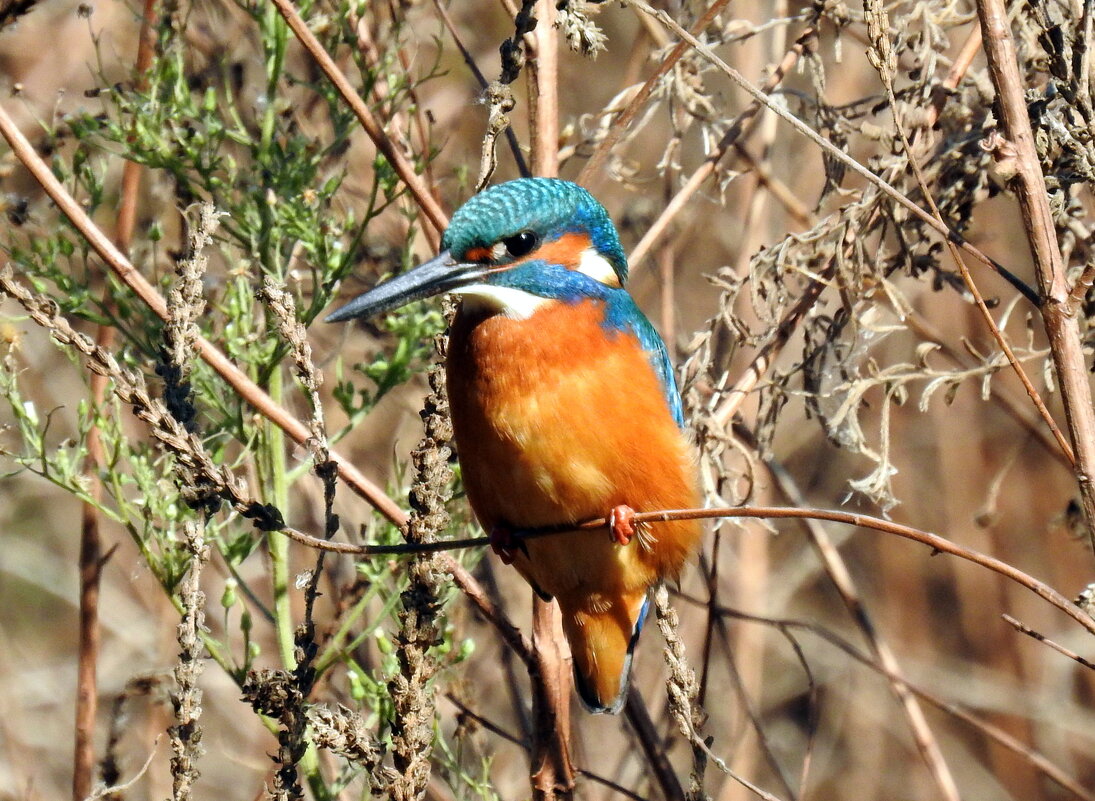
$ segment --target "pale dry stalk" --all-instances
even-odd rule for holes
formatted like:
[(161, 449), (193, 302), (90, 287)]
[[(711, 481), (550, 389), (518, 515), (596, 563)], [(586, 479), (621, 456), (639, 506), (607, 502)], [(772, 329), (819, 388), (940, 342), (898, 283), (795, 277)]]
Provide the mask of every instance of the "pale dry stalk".
[(660, 585), (652, 592), (659, 628), (666, 643), (664, 654), (669, 673), (666, 683), (670, 713), (680, 732), (690, 743), (694, 755), (689, 789), (686, 798), (690, 801), (706, 801), (707, 796), (704, 790), (704, 775), (706, 766), (709, 761), (748, 790), (766, 801), (780, 801), (777, 797), (754, 784), (732, 770), (709, 749), (714, 738), (702, 736), (701, 731), (707, 715), (697, 703), (698, 685), (694, 671), (687, 659), (683, 643), (679, 635), (679, 618), (669, 602), (669, 593), (664, 585)]
[(689, 788), (686, 797), (690, 801), (705, 801), (704, 780), (708, 751), (700, 732), (706, 719), (706, 714), (699, 705), (697, 699), (699, 687), (694, 670), (687, 660), (684, 647), (679, 635), (679, 619), (676, 612), (669, 604), (668, 591), (662, 584), (654, 590), (654, 602), (659, 627), (666, 644), (664, 653), (669, 672), (667, 687), (670, 714), (676, 722), (681, 733), (690, 743), (694, 754)]
[(206, 309), (202, 281), (208, 267), (208, 258), (205, 253), (219, 224), (218, 214), (212, 203), (204, 203), (190, 209), (192, 218), (188, 222), (186, 254), (175, 264), (176, 279), (167, 295), (168, 319), (163, 331), (164, 341), (163, 353), (164, 361), (156, 370), (164, 380), (164, 402), (170, 412), (189, 431), (196, 431), (196, 411), (191, 400), (190, 376), (196, 345), (201, 336), (198, 322)]
[[(510, 86), (519, 76), (527, 61), (528, 51), (534, 41), (531, 35), (538, 21), (533, 13), (536, 0), (525, 0), (520, 9), (507, 8), (514, 20), (514, 34), (499, 47), (501, 62), (499, 78), (484, 87), (483, 97), (488, 109), (488, 120), (481, 147), (480, 169), (476, 184), (476, 192), (485, 188), (497, 168), (497, 140), (506, 133), (523, 176), (529, 174), (512, 130), (509, 113), (515, 109), (517, 100)], [(438, 8), (469, 64), (473, 63), (457, 37), (455, 29), (447, 13), (437, 4)], [(530, 123), (534, 113), (530, 112)]]
[(205, 751), (201, 744), (202, 732), (199, 722), (202, 712), (202, 691), (197, 682), (204, 669), (202, 657), (206, 597), (200, 586), (202, 567), (208, 561), (210, 550), (203, 537), (201, 523), (189, 519), (184, 526), (185, 546), (190, 555), (190, 567), (180, 589), (180, 600), (183, 611), (182, 618), (177, 628), (177, 638), (180, 648), (179, 659), (173, 671), (176, 687), (171, 697), (177, 723), (168, 729), (172, 751), (171, 764), (173, 801), (189, 801), (192, 797), (193, 786), (200, 774), (196, 763)]
[[(443, 595), (447, 579), (440, 560), (434, 554), (421, 554), (411, 562), (408, 572), (408, 586), (401, 596), (400, 627), (395, 639), (399, 671), (388, 684), (395, 712), (392, 723), (392, 753), (396, 774), (388, 788), (389, 796), (396, 801), (417, 801), (425, 796), (431, 773), (431, 759), (436, 711), (434, 679), (439, 667), (434, 649), (442, 640), (441, 612)], [(430, 389), (422, 414), (425, 426), (424, 436), (412, 455), (415, 477), (410, 496), (412, 511), (406, 537), (408, 543), (430, 543), (448, 526), (449, 518), (445, 506), (452, 493), (452, 472), (448, 465), (452, 432), (443, 365), (439, 362), (433, 365), (428, 374)], [(437, 339), (438, 352), (443, 358), (447, 340), (443, 335)]]
[(1075, 471), (1090, 540), (1095, 549), (1095, 414), (1087, 366), (1082, 347), (1083, 337), (1080, 319), (1070, 301), (1070, 287), (1058, 242), (1044, 177), (1036, 151), (1008, 16), (1002, 0), (978, 0), (977, 4), (991, 79), (995, 87), (1008, 154), (1013, 154), (1016, 171), (1011, 185), (1017, 196), (1033, 258), (1041, 300), (1042, 319), (1050, 346), (1076, 463)]

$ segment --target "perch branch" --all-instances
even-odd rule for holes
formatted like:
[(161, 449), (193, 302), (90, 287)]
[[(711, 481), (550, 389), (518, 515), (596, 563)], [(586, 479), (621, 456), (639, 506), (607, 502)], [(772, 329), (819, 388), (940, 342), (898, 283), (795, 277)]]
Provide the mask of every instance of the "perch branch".
[[(1008, 578), (1026, 588), (1073, 618), (1089, 631), (1095, 635), (1095, 620), (1049, 585), (999, 559), (952, 542), (936, 534), (872, 516), (849, 512), (811, 508), (741, 506), (700, 509), (663, 510), (635, 514), (634, 523), (659, 523), (689, 519), (742, 518), (785, 519), (811, 519), (840, 523), (878, 531), (918, 542), (930, 547), (935, 551), (950, 554), (979, 565)], [(489, 546), (489, 537), (478, 537), (415, 545), (372, 546), (330, 542), (293, 529), (283, 529), (288, 536), (310, 547), (360, 555), (393, 555)], [(566, 531), (589, 531), (606, 529), (609, 523), (603, 518), (563, 526), (518, 532), (512, 535), (518, 539), (548, 536)]]

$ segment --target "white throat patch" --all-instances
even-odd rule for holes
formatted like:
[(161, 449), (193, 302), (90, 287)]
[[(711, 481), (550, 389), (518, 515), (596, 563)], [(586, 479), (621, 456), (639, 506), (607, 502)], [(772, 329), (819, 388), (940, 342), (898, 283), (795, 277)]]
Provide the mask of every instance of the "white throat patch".
[(483, 284), (475, 284), (450, 290), (452, 294), (462, 296), (465, 306), (472, 310), (481, 309), (500, 314), (508, 318), (521, 320), (530, 318), (539, 308), (552, 301), (516, 288)]

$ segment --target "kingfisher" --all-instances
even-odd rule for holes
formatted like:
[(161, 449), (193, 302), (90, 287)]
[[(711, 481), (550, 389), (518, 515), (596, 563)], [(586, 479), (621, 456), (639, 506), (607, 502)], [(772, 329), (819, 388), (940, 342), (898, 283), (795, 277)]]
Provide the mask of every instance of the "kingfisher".
[[(453, 215), (437, 257), (366, 292), (327, 317), (329, 323), (374, 315), (422, 298), (452, 292), (460, 301), (450, 332), (445, 372), (457, 451), (469, 504), (503, 562), (513, 565), (544, 600), (556, 599), (572, 654), (576, 689), (585, 706), (594, 713), (617, 713), (625, 702), (633, 650), (647, 613), (651, 589), (666, 578), (676, 578), (701, 539), (701, 523), (693, 520), (648, 525), (632, 523), (635, 512), (698, 507), (697, 469), (665, 343), (625, 289), (629, 267), (615, 228), (603, 206), (582, 186), (559, 179), (527, 178), (501, 183), (471, 198)], [(609, 532), (565, 528), (595, 518), (609, 519)], [(536, 538), (513, 538), (513, 532), (553, 528), (559, 532)]]

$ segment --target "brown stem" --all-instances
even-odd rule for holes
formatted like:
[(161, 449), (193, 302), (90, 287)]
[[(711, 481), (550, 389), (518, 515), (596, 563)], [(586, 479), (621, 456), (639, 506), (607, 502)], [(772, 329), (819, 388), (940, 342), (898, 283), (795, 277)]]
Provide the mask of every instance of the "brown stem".
[[(103, 489), (99, 474), (105, 463), (101, 429), (94, 421), (86, 434), (87, 456), (84, 467), (90, 500), (82, 503), (79, 566), (80, 587), (77, 680), (72, 793), (74, 801), (82, 801), (91, 794), (95, 759), (94, 732), (97, 709), (97, 665), (100, 643), (98, 612), (101, 573), (104, 561), (99, 515), (96, 505), (102, 497)], [(137, 162), (127, 161), (123, 166), (115, 239), (120, 251), (128, 252), (135, 226), (141, 167)], [(145, 75), (151, 65), (155, 41), (152, 30), (156, 0), (145, 0), (139, 33), (135, 70), (139, 87), (145, 83)], [(91, 408), (94, 415), (99, 414), (107, 397), (109, 381), (107, 377), (93, 372), (90, 381)], [(115, 336), (114, 327), (101, 323), (96, 330), (96, 344), (105, 349), (111, 349)], [(108, 293), (103, 305), (113, 306)]]
[(534, 800), (572, 799), (575, 785), (571, 751), (570, 699), (571, 695), (571, 659), (562, 628), (561, 617), (557, 604), (543, 600), (537, 596), (534, 600), (533, 617), (533, 653), (535, 666), (532, 670), (533, 702), (533, 728), (530, 779)]
[[(574, 769), (571, 758), (570, 700), (571, 696), (571, 657), (562, 629), (561, 614), (557, 604), (535, 597), (533, 611), (533, 713), (530, 779), (534, 800), (572, 799), (575, 785)], [(531, 147), (530, 161), (533, 176), (557, 176), (559, 167), (558, 150), (559, 135), (558, 104), (558, 36), (554, 27), (555, 11), (554, 0), (539, 0), (536, 9), (537, 25), (532, 35), (526, 38), (529, 48), (530, 125)]]
[[(98, 477), (100, 468), (105, 462), (100, 429), (97, 425), (91, 425), (86, 439), (87, 451), (85, 474), (89, 480), (87, 491), (92, 501), (83, 501), (79, 558), (79, 630), (72, 795), (75, 801), (83, 801), (91, 792), (95, 760), (93, 736), (97, 711), (97, 665), (100, 643), (98, 612), (101, 573), (103, 563), (98, 511), (95, 505), (102, 496), (102, 484)], [(109, 380), (104, 376), (92, 374), (90, 386), (92, 414), (97, 414), (105, 401)], [(96, 344), (109, 348), (114, 338), (114, 328), (102, 324), (97, 331)]]
[(1045, 182), (1035, 147), (1014, 45), (1011, 37), (1007, 13), (1002, 0), (978, 0), (978, 10), (990, 74), (996, 91), (1004, 134), (1015, 154), (1016, 173), (1011, 185), (1017, 195), (1034, 262), (1041, 299), (1042, 317), (1052, 354), (1068, 429), (1075, 453), (1077, 479), (1091, 543), (1095, 546), (1095, 412), (1082, 345), (1080, 321), (1071, 308), (1068, 281), (1056, 234)]
[(539, 0), (536, 11), (538, 23), (533, 35), (527, 38), (529, 45), (528, 61), (530, 80), (530, 162), (533, 175), (551, 177), (557, 176), (559, 167), (558, 154), (559, 129), (558, 88), (558, 36), (554, 27), (555, 5), (547, 0)]
[(1079, 312), (1082, 304), (1095, 281), (1095, 261), (1086, 265), (1080, 276), (1078, 276), (1069, 294), (1069, 308), (1071, 313), (1075, 314)]
[(1008, 614), (1002, 614), (1002, 618), (1020, 632), (1048, 646), (1062, 655), (1091, 670), (1095, 670), (1095, 664), (1062, 645), (1050, 639), (1043, 634), (1027, 626)]

